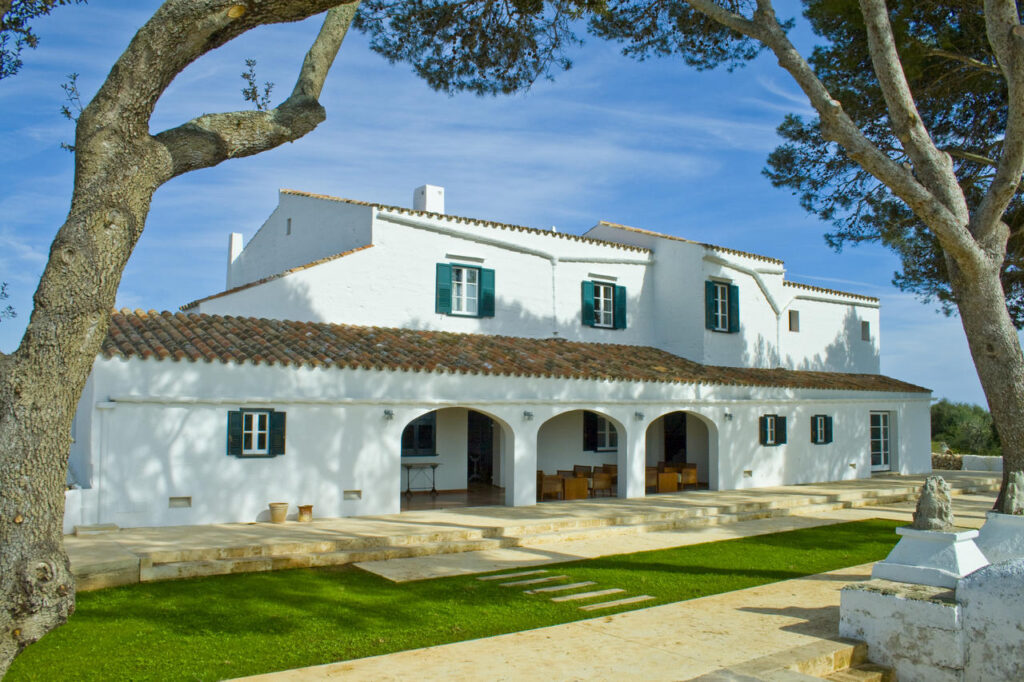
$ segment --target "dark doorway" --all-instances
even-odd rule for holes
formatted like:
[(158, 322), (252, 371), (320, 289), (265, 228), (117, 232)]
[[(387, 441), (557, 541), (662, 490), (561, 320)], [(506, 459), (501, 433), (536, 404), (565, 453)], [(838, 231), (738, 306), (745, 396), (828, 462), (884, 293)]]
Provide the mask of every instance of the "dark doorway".
[(468, 414), (467, 473), (467, 482), (471, 484), (475, 483), (492, 484), (494, 443), (494, 421), (486, 415), (470, 410)]
[(664, 416), (664, 444), (666, 461), (676, 463), (683, 463), (687, 461), (686, 454), (686, 414), (682, 412), (674, 412)]

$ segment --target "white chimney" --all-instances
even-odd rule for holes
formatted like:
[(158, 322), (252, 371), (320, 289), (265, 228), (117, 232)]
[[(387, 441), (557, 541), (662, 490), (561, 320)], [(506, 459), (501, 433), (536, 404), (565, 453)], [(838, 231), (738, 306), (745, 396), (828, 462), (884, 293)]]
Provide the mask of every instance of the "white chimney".
[(429, 185), (424, 185), (414, 189), (413, 204), (413, 210), (422, 211), (444, 214), (444, 187)]
[(226, 282), (226, 288), (232, 288), (232, 283), (231, 270), (233, 264), (243, 250), (243, 237), (241, 233), (234, 232), (229, 235), (229, 245), (228, 262)]

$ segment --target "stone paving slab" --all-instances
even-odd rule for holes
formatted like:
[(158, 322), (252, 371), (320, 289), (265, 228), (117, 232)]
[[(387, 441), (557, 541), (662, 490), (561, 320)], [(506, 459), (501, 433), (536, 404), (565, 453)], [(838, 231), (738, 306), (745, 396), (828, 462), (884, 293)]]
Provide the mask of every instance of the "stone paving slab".
[(590, 611), (606, 609), (624, 605), (644, 602), (656, 598), (647, 594), (637, 596), (619, 599), (611, 601), (581, 606), (579, 609), (583, 611)]
[[(301, 565), (300, 555), (312, 556), (307, 565), (318, 565), (318, 551), (346, 559), (359, 554), (330, 549), (337, 543), (353, 542), (362, 547), (385, 548), (441, 540), (434, 551), (457, 551), (444, 543), (480, 541), (483, 537), (504, 538), (532, 537), (538, 542), (560, 541), (555, 548), (545, 549), (527, 545), (529, 557), (512, 548), (489, 547), (490, 556), (466, 551), (432, 557), (438, 563), (404, 564), (424, 557), (359, 564), (368, 570), (405, 580), (526, 566), (584, 557), (652, 549), (679, 539), (649, 538), (660, 533), (636, 533), (564, 543), (556, 534), (543, 539), (539, 534), (572, 528), (593, 528), (618, 521), (727, 513), (732, 509), (807, 503), (809, 495), (835, 500), (836, 496), (874, 498), (920, 486), (924, 476), (886, 476), (831, 483), (733, 491), (692, 491), (634, 499), (609, 498), (521, 507), (486, 507), (406, 512), (389, 516), (318, 519), (310, 523), (260, 523), (127, 529), (89, 537), (65, 536), (65, 544), (81, 590), (140, 581), (140, 572), (150, 572), (154, 563), (166, 564), (168, 576), (188, 576), (188, 569), (169, 566), (172, 561), (238, 559), (242, 569), (250, 565), (258, 568)], [(987, 472), (942, 472), (953, 485), (994, 483), (1001, 477)], [(728, 537), (732, 528), (712, 526), (699, 542)], [(294, 555), (289, 561), (246, 561), (253, 557)], [(767, 526), (769, 533), (786, 526)], [(121, 558), (110, 564), (112, 556)]]
[(561, 596), (551, 598), (550, 601), (555, 602), (577, 601), (587, 599), (625, 592), (623, 588), (609, 588), (606, 589)]

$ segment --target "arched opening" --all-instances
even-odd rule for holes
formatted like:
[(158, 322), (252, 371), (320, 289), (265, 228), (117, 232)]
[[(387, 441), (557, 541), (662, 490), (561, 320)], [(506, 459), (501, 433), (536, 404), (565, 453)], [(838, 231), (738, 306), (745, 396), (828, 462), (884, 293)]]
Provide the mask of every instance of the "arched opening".
[[(717, 439), (715, 427), (703, 417), (689, 411), (673, 411), (658, 417), (648, 426), (646, 434), (646, 465), (648, 473), (648, 492), (651, 492), (650, 473), (653, 469), (657, 474), (678, 473), (676, 484), (680, 490), (693, 489), (708, 489), (717, 476)], [(657, 475), (654, 487), (657, 491), (665, 492), (672, 487), (669, 479)]]
[(504, 505), (503, 460), (505, 453), (511, 452), (511, 430), (494, 416), (467, 407), (450, 407), (427, 412), (409, 421), (403, 429), (400, 440), (401, 456), (401, 511), (472, 506)]
[[(625, 445), (621, 425), (606, 415), (595, 411), (574, 410), (554, 416), (542, 424), (537, 433), (537, 498), (539, 502), (617, 495), (618, 468)], [(583, 484), (575, 479), (584, 479)]]

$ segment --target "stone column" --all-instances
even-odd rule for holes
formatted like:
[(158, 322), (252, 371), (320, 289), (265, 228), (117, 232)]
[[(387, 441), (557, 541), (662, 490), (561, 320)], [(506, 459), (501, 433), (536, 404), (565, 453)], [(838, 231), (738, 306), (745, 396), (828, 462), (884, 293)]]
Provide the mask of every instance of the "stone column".
[(646, 433), (643, 422), (623, 420), (624, 425), (616, 424), (619, 431), (619, 449), (618, 462), (619, 472), (617, 490), (618, 498), (640, 498), (645, 496)]
[(511, 468), (505, 474), (505, 505), (510, 506), (531, 506), (536, 504), (536, 483), (538, 422), (533, 419), (528, 420), (520, 414), (517, 422), (514, 417), (510, 422), (513, 432), (503, 445), (512, 455), (504, 460)]

